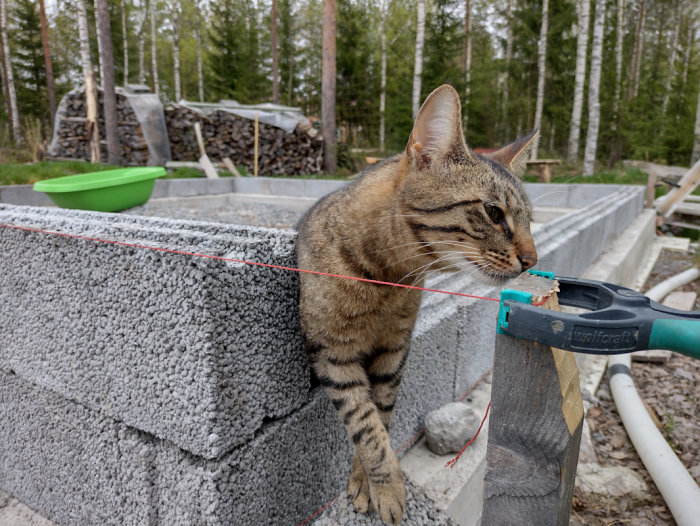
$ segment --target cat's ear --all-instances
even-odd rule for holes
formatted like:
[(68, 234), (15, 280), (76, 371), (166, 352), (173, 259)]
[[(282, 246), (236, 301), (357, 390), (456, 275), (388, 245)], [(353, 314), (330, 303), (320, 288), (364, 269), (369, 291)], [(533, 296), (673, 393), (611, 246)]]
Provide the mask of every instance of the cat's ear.
[(406, 150), (409, 157), (414, 160), (418, 169), (423, 169), (429, 166), (432, 162), (443, 159), (451, 153), (456, 152), (464, 156), (470, 156), (464, 141), (461, 123), (461, 108), (459, 96), (454, 88), (449, 85), (442, 85), (434, 90), (426, 99), (421, 107), (416, 119)]
[(536, 130), (531, 133), (523, 137), (519, 138), (514, 142), (492, 153), (486, 154), (486, 156), (506, 167), (515, 175), (519, 177), (524, 174), (526, 167), (526, 163), (530, 156), (533, 148), (539, 139), (539, 131)]

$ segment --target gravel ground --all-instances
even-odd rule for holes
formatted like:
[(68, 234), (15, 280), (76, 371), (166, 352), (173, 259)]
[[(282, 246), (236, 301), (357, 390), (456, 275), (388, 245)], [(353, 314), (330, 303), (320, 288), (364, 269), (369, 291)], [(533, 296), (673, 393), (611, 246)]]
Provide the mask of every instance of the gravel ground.
[[(623, 499), (611, 507), (586, 499), (575, 492), (572, 513), (572, 523), (584, 526), (608, 526), (623, 524), (632, 526), (665, 525), (675, 525), (673, 517), (633, 447), (625, 431), (615, 407), (606, 377), (601, 384), (596, 399), (587, 416), (594, 449), (600, 464), (625, 466), (633, 469), (643, 477), (650, 489), (651, 497), (648, 504), (638, 505)], [(696, 440), (700, 434), (700, 361), (673, 352), (670, 361), (660, 364), (634, 362), (632, 367), (637, 389), (662, 433), (696, 481), (700, 484), (700, 449)], [(661, 281), (698, 263), (699, 250), (697, 244), (687, 253), (663, 251), (643, 290), (647, 290)], [(678, 290), (695, 291), (700, 295), (700, 279)], [(700, 308), (700, 298), (694, 308)]]
[[(458, 526), (443, 511), (436, 507), (435, 502), (431, 499), (417, 486), (405, 479), (407, 492), (406, 503), (406, 510), (402, 524), (417, 526), (435, 526), (439, 525), (452, 526)], [(357, 512), (347, 495), (343, 494), (330, 506), (325, 510), (313, 524), (317, 526), (385, 526), (375, 511), (368, 515), (364, 515)]]
[(272, 228), (287, 229), (293, 228), (304, 213), (294, 209), (282, 207), (277, 204), (269, 204), (250, 202), (231, 202), (221, 206), (207, 207), (199, 206), (169, 205), (158, 203), (154, 201), (142, 206), (131, 208), (126, 213), (133, 215), (164, 217), (179, 219), (216, 222), (230, 224), (239, 224)]

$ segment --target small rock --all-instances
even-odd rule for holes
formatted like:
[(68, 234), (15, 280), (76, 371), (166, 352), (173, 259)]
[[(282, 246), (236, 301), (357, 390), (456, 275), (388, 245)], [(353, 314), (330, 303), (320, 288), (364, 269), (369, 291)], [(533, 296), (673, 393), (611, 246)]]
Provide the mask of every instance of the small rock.
[(480, 417), (474, 409), (466, 404), (459, 402), (453, 402), (429, 413), (426, 418), (425, 425), (426, 442), (429, 449), (440, 456), (460, 451), (466, 442), (472, 438), (477, 431), (481, 421)]
[(580, 463), (577, 469), (576, 486), (586, 500), (590, 499), (603, 504), (610, 504), (619, 503), (623, 498), (628, 500), (632, 503), (639, 504), (648, 502), (652, 500), (647, 486), (642, 477), (633, 470), (622, 466), (603, 466), (592, 463)]

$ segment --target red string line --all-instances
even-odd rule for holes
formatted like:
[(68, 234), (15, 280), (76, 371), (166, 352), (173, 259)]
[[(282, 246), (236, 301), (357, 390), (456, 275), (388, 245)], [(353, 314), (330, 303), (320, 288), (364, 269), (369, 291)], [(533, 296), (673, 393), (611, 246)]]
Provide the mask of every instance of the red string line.
[(77, 239), (88, 241), (105, 243), (140, 249), (144, 249), (189, 256), (198, 257), (256, 266), (338, 278), (347, 279), (363, 282), (423, 291), (439, 293), (471, 298), (498, 302), (500, 300), (495, 298), (422, 287), (344, 275), (316, 271), (250, 261), (185, 251), (105, 239), (64, 233), (14, 225), (0, 224), (0, 227)]
[(479, 434), (484, 424), (489, 412), (491, 401), (489, 401), (486, 410), (485, 414), (477, 431), (473, 438), (467, 442), (457, 455), (452, 459), (446, 463), (445, 467), (453, 468), (456, 463), (459, 459), (462, 454), (465, 450), (468, 447), (475, 441)]

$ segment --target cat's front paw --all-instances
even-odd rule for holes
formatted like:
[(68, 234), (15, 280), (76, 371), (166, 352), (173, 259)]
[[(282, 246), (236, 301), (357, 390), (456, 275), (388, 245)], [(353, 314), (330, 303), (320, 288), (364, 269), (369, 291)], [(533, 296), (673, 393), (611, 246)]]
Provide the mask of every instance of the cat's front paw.
[(406, 492), (401, 470), (397, 466), (395, 470), (391, 473), (376, 472), (369, 475), (368, 478), (370, 485), (370, 493), (371, 499), (382, 520), (386, 523), (395, 526), (401, 522), (405, 510)]
[(372, 503), (370, 497), (370, 490), (366, 475), (362, 466), (356, 453), (353, 463), (352, 471), (348, 480), (348, 485), (347, 492), (355, 507), (359, 512), (365, 514), (373, 509)]

